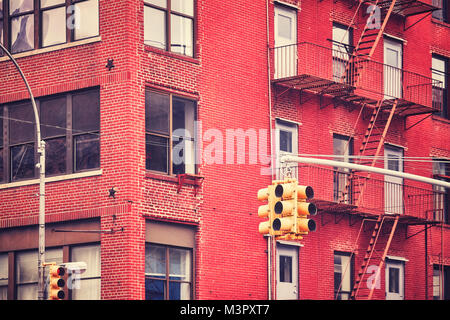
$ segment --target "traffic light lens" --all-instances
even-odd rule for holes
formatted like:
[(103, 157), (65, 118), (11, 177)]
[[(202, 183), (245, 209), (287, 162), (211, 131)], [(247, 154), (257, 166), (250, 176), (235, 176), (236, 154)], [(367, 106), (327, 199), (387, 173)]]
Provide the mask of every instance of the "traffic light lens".
[(315, 204), (311, 203), (310, 203), (308, 207), (309, 214), (312, 215), (316, 215), (317, 213), (317, 208)]
[(280, 201), (279, 201), (275, 204), (274, 209), (275, 213), (277, 214), (281, 214), (283, 211), (283, 203)]
[(59, 267), (57, 270), (58, 277), (59, 276), (64, 276), (65, 272), (65, 269), (63, 267)]
[(282, 197), (284, 190), (283, 185), (279, 184), (275, 187), (275, 196), (278, 197)]
[(272, 226), (273, 230), (278, 231), (281, 229), (281, 220), (277, 218), (275, 219), (274, 220)]
[(310, 219), (309, 221), (308, 219), (308, 227), (309, 231), (315, 231), (316, 229), (316, 223), (315, 221)]
[(314, 197), (314, 191), (312, 187), (308, 186), (307, 186), (305, 190), (305, 194), (308, 200), (309, 199), (310, 199)]
[(57, 297), (62, 300), (63, 299), (65, 298), (65, 294), (64, 291), (60, 290), (59, 292), (58, 290)]

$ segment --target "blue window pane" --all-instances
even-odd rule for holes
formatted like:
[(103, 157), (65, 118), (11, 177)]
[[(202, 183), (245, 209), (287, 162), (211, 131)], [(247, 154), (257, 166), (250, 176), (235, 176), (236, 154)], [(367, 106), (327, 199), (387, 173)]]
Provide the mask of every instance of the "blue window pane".
[(145, 296), (146, 300), (164, 300), (165, 294), (165, 281), (163, 280), (147, 279), (145, 281)]

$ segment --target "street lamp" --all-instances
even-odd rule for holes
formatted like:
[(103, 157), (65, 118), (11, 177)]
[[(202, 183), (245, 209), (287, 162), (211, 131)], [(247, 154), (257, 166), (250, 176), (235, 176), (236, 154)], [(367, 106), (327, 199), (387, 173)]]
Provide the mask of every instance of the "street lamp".
[(20, 74), (26, 86), (29, 93), (32, 104), (36, 125), (37, 148), (37, 152), (39, 155), (39, 163), (35, 166), (39, 168), (39, 241), (38, 264), (38, 300), (44, 300), (44, 274), (45, 252), (45, 142), (41, 140), (40, 123), (39, 116), (33, 94), (24, 74), (16, 61), (8, 50), (0, 43), (0, 48), (11, 60)]

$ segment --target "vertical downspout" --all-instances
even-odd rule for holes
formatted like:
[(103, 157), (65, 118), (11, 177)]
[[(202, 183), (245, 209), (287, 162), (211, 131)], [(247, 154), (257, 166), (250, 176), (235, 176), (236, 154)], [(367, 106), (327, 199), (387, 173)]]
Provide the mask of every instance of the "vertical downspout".
[[(272, 97), (271, 90), (271, 83), (270, 52), (270, 38), (269, 15), (269, 0), (266, 0), (266, 21), (267, 43), (267, 68), (268, 72), (267, 76), (268, 84), (268, 97), (269, 119), (269, 124), (270, 146), (270, 152), (271, 158), (270, 167), (271, 177), (273, 177), (274, 169), (273, 162), (273, 146), (272, 123), (272, 105), (271, 101)], [(268, 300), (272, 300), (272, 254), (273, 256), (272, 247), (271, 249), (273, 240), (270, 234), (267, 239), (268, 265)]]
[(429, 296), (428, 289), (428, 234), (427, 229), (428, 231), (428, 226), (429, 225), (425, 224), (425, 300), (428, 300)]

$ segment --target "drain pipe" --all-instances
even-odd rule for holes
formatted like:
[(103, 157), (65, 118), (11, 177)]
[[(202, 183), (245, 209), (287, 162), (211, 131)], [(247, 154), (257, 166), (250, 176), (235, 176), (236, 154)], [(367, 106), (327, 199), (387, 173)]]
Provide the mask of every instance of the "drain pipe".
[[(268, 92), (268, 97), (269, 119), (269, 124), (270, 146), (270, 156), (271, 154), (270, 167), (271, 176), (273, 179), (274, 173), (273, 148), (272, 109), (272, 101), (271, 82), (270, 51), (270, 31), (269, 22), (270, 24), (269, 15), (269, 0), (266, 0), (266, 22), (267, 44), (267, 70)], [(269, 235), (267, 238), (267, 244), (268, 266), (268, 300), (272, 300), (272, 255), (274, 254), (272, 248), (273, 237)]]

